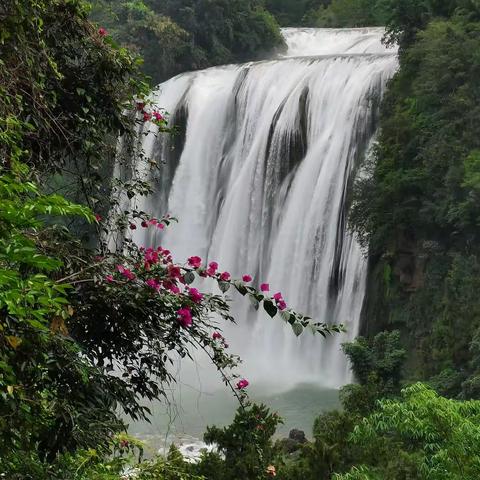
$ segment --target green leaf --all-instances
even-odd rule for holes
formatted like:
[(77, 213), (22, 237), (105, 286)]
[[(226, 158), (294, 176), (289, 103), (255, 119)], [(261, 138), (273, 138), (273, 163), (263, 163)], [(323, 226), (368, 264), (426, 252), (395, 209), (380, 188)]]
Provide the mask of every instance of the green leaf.
[(297, 322), (292, 325), (292, 329), (295, 334), (297, 337), (300, 336), (303, 332), (304, 328), (301, 324)]
[(267, 313), (273, 318), (277, 313), (277, 308), (273, 303), (271, 300), (265, 300), (263, 303), (264, 308)]
[(220, 289), (223, 293), (225, 293), (229, 290), (230, 286), (230, 283), (222, 281), (218, 281), (218, 285)]
[(248, 291), (244, 284), (238, 281), (234, 282), (234, 284), (235, 287), (240, 294), (244, 296), (248, 293)]
[(184, 280), (187, 285), (189, 285), (193, 283), (195, 279), (195, 275), (194, 274), (191, 270), (184, 275)]
[(254, 297), (256, 296), (251, 294), (250, 293), (249, 298), (251, 302), (253, 307), (257, 310), (259, 309), (259, 301)]

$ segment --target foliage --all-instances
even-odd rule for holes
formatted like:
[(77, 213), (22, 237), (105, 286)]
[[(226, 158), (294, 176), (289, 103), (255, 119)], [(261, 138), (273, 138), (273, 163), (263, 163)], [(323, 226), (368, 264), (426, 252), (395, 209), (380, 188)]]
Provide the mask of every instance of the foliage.
[[(478, 90), (476, 82), (478, 63), (475, 52), (478, 47), (479, 26), (457, 18), (451, 21), (435, 21), (419, 36), (419, 40), (404, 56), (404, 65), (392, 84), (385, 103), (382, 130), (377, 153), (377, 166), (372, 177), (360, 183), (357, 198), (360, 202), (353, 217), (360, 232), (368, 237), (374, 250), (399, 228), (405, 229), (407, 236), (414, 233), (418, 237), (426, 234), (430, 240), (442, 241), (448, 231), (463, 229), (473, 236), (478, 235), (476, 223), (461, 207), (475, 191), (465, 176), (464, 165), (471, 170), (474, 166), (475, 151), (478, 147), (478, 139), (471, 122), (478, 118)], [(367, 210), (360, 214), (361, 207)]]
[(321, 7), (327, 5), (331, 2), (328, 0), (266, 0), (266, 7), (277, 19), (282, 26), (291, 27), (312, 23), (311, 18), (312, 13)]
[[(239, 411), (232, 425), (223, 429), (209, 429), (205, 440), (217, 443), (224, 458), (215, 453), (205, 453), (198, 467), (200, 473), (212, 480), (240, 478), (256, 479), (267, 477), (262, 471), (267, 463), (275, 467), (276, 476), (282, 480), (295, 480), (299, 478), (307, 480), (375, 480), (461, 479), (476, 478), (480, 470), (478, 442), (480, 402), (451, 400), (440, 396), (425, 384), (415, 384), (399, 391), (399, 366), (405, 357), (405, 352), (401, 350), (398, 332), (383, 332), (371, 341), (361, 339), (344, 347), (350, 354), (354, 369), (364, 381), (359, 384), (357, 392), (369, 390), (372, 376), (382, 379), (384, 390), (377, 389), (371, 400), (368, 411), (361, 408), (354, 401), (343, 403), (343, 411), (327, 412), (316, 419), (313, 431), (313, 440), (301, 445), (292, 454), (281, 450), (282, 442), (277, 443), (272, 451), (269, 439), (276, 429), (274, 424), (271, 429), (260, 430), (263, 436), (258, 451), (265, 455), (263, 463), (259, 462), (253, 446), (259, 444), (255, 435), (258, 416), (253, 418), (250, 411)], [(258, 465), (257, 470), (247, 471), (250, 464)]]
[[(197, 467), (198, 471), (209, 479), (234, 480), (240, 478), (255, 480), (265, 479), (268, 475), (268, 467), (272, 465), (274, 454), (273, 444), (271, 438), (275, 432), (277, 427), (282, 421), (277, 413), (271, 413), (265, 405), (250, 404), (244, 408), (239, 408), (232, 424), (224, 428), (208, 427), (204, 437), (206, 444), (216, 444), (218, 452), (204, 453), (201, 461)], [(219, 457), (220, 452), (224, 458)]]
[(400, 41), (400, 69), (391, 83), (383, 105), (380, 134), (374, 160), (368, 167), (370, 174), (358, 181), (355, 190), (351, 222), (370, 251), (372, 271), (366, 310), (372, 334), (379, 329), (396, 328), (401, 329), (410, 354), (409, 366), (412, 379), (429, 379), (441, 392), (454, 396), (462, 395), (466, 397), (477, 395), (475, 387), (476, 367), (472, 364), (473, 339), (478, 328), (478, 298), (474, 293), (478, 287), (478, 248), (477, 155), (479, 143), (475, 125), (479, 118), (478, 60), (476, 52), (480, 46), (478, 7), (472, 2), (391, 2), (388, 39)]
[(209, 66), (256, 59), (264, 56), (283, 44), (278, 25), (274, 17), (262, 7), (262, 2), (255, 0), (238, 0), (234, 2), (223, 0), (170, 0), (163, 2), (157, 2), (153, 0), (140, 0), (115, 2), (111, 0), (98, 0), (94, 2), (93, 19), (108, 28), (116, 40), (138, 52), (145, 60), (143, 70), (157, 83), (183, 71), (209, 67)]
[(344, 344), (343, 349), (351, 363), (353, 372), (361, 385), (367, 384), (371, 379), (374, 374), (382, 384), (385, 394), (389, 391), (393, 392), (397, 391), (402, 377), (401, 370), (406, 357), (406, 351), (401, 347), (400, 334), (397, 330), (392, 332), (381, 332), (370, 340), (359, 336), (354, 342)]
[[(361, 445), (383, 440), (387, 436), (394, 439), (396, 447), (391, 453), (393, 458), (396, 454), (396, 450), (417, 452), (417, 470), (415, 478), (424, 479), (434, 478), (440, 480), (444, 479), (455, 480), (465, 480), (477, 478), (480, 471), (480, 451), (478, 446), (479, 428), (480, 403), (476, 401), (461, 402), (442, 398), (423, 384), (415, 384), (402, 391), (402, 401), (384, 400), (379, 403), (378, 411), (367, 418), (354, 430), (353, 441)], [(378, 473), (372, 476), (366, 474), (365, 479), (384, 478), (385, 469), (381, 465), (372, 469)], [(363, 478), (358, 477), (339, 476), (338, 479)]]
[(322, 5), (316, 10), (310, 13), (310, 22), (319, 27), (326, 27), (330, 28), (334, 27), (359, 27), (385, 25), (387, 20), (386, 11), (385, 0), (334, 0), (327, 5)]
[(107, 29), (111, 36), (118, 42), (127, 47), (130, 51), (135, 52), (142, 58), (142, 70), (156, 83), (188, 68), (188, 62), (194, 62), (194, 55), (189, 33), (179, 26), (175, 21), (152, 8), (142, 0), (126, 1), (97, 0), (93, 2), (91, 18), (100, 25)]
[[(14, 144), (21, 145), (25, 154), (24, 161), (30, 165), (52, 172), (63, 169), (64, 173), (71, 171), (78, 175), (97, 171), (114, 150), (115, 142), (111, 136), (128, 129), (129, 121), (123, 112), (134, 91), (139, 94), (146, 90), (138, 75), (138, 62), (127, 50), (116, 47), (109, 38), (101, 35), (87, 20), (88, 6), (82, 1), (53, 0), (49, 1), (8, 0), (4, 2), (0, 14), (2, 29), (0, 47), (1, 66), (0, 71), (0, 128), (4, 131), (9, 129), (8, 123), (14, 119), (22, 123), (20, 134), (22, 138)], [(1, 160), (7, 164), (11, 153), (9, 144), (2, 141)], [(88, 192), (88, 205), (95, 206), (95, 198), (86, 179), (82, 187)]]
[(45, 175), (40, 189), (36, 176), (67, 171), (75, 184), (69, 192), (72, 198), (82, 191), (82, 200), (92, 206), (97, 201), (91, 193), (96, 190), (81, 173), (89, 171), (89, 180), (94, 179), (102, 161), (115, 144), (109, 136), (125, 130), (128, 118), (122, 113), (133, 89), (143, 90), (142, 81), (136, 81), (136, 61), (124, 50), (116, 49), (86, 20), (87, 8), (81, 1), (38, 2), (11, 0), (2, 4), (0, 15), (2, 24), (0, 48), (0, 169), (0, 403), (1, 471), (8, 477), (18, 473), (23, 479), (43, 469), (42, 461), (52, 462), (58, 451), (106, 447), (111, 435), (123, 427), (115, 412), (116, 400), (107, 394), (106, 379), (99, 368), (85, 358), (76, 342), (68, 336), (67, 321), (73, 314), (70, 296), (73, 288), (60, 278), (68, 265), (60, 260), (55, 247), (68, 231), (59, 224), (72, 222), (83, 216), (83, 225), (94, 222), (94, 215), (88, 208), (73, 204), (57, 193), (46, 196)]
[(399, 332), (382, 332), (372, 339), (359, 337), (352, 343), (343, 344), (343, 348), (350, 360), (352, 369), (360, 383), (346, 386), (342, 388), (340, 397), (343, 409), (324, 413), (316, 419), (313, 428), (313, 441), (301, 447), (299, 457), (293, 461), (285, 458), (279, 468), (279, 477), (283, 480), (293, 480), (299, 478), (307, 480), (329, 480), (335, 472), (347, 472), (351, 467), (375, 459), (388, 463), (388, 443), (359, 446), (351, 441), (351, 434), (364, 417), (375, 411), (377, 400), (381, 398), (395, 398), (400, 391), (401, 368), (405, 359), (405, 353), (400, 344)]
[[(11, 156), (11, 169), (0, 174), (0, 346), (0, 411), (1, 415), (0, 428), (2, 467), (7, 469), (13, 452), (31, 449), (32, 455), (48, 456), (57, 450), (98, 445), (120, 425), (114, 414), (107, 409), (108, 402), (99, 392), (103, 387), (103, 379), (95, 367), (81, 358), (78, 346), (65, 336), (65, 322), (73, 313), (67, 294), (71, 286), (66, 283), (57, 283), (53, 275), (61, 268), (61, 261), (43, 253), (41, 237), (48, 231), (41, 218), (56, 216), (81, 215), (93, 222), (93, 215), (88, 209), (68, 202), (58, 195), (42, 195), (34, 183), (26, 179), (28, 169)], [(89, 434), (84, 435), (88, 425)]]

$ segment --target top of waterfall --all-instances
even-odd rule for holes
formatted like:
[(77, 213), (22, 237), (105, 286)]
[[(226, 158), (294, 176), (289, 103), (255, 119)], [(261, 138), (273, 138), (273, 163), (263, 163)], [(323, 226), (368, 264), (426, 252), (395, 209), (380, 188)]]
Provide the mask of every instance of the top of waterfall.
[(288, 48), (283, 57), (295, 57), (340, 54), (375, 54), (396, 53), (396, 48), (392, 47), (388, 48), (381, 42), (386, 30), (382, 27), (368, 28), (333, 29), (307, 28), (283, 28), (282, 33), (284, 37)]

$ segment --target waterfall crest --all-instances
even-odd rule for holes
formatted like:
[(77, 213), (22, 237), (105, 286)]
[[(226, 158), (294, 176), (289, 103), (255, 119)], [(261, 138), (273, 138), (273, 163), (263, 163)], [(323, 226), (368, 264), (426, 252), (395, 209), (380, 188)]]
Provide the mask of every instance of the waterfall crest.
[[(242, 372), (251, 380), (291, 386), (298, 382), (310, 381), (337, 388), (349, 381), (347, 362), (340, 350), (340, 344), (356, 337), (365, 293), (366, 263), (355, 237), (348, 231), (346, 223), (350, 187), (375, 131), (378, 106), (387, 82), (397, 68), (396, 52), (385, 48), (381, 43), (382, 29), (288, 29), (282, 30), (289, 50), (282, 57), (273, 60), (217, 67), (180, 75), (160, 85), (154, 95), (154, 103), (169, 112), (174, 123), (181, 124), (180, 132), (174, 139), (150, 134), (144, 140), (144, 149), (156, 162), (166, 162), (152, 178), (158, 193), (140, 208), (160, 214), (167, 211), (179, 218), (180, 223), (168, 229), (161, 241), (181, 261), (192, 255), (216, 261), (233, 275), (252, 274), (255, 282), (269, 282), (272, 292), (281, 291), (289, 306), (310, 315), (317, 321), (345, 324), (349, 333), (325, 340), (307, 332), (297, 339), (280, 318), (271, 319), (240, 301), (233, 306), (238, 325), (225, 327), (225, 334), (233, 350), (243, 358)], [(141, 245), (151, 245), (155, 239), (142, 237), (146, 232), (137, 232), (135, 240)]]

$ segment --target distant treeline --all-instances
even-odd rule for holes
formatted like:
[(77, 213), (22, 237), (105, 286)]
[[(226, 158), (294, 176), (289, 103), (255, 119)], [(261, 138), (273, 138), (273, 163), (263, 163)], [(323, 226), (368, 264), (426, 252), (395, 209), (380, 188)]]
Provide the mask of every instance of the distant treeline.
[(152, 0), (93, 0), (92, 19), (106, 28), (116, 41), (136, 52), (144, 59), (143, 70), (152, 80), (154, 84), (181, 72), (209, 67), (215, 65), (259, 59), (271, 55), (273, 51), (284, 46), (279, 26), (348, 27), (385, 24), (387, 18), (385, 0), (277, 0), (168, 0), (164, 1)]

